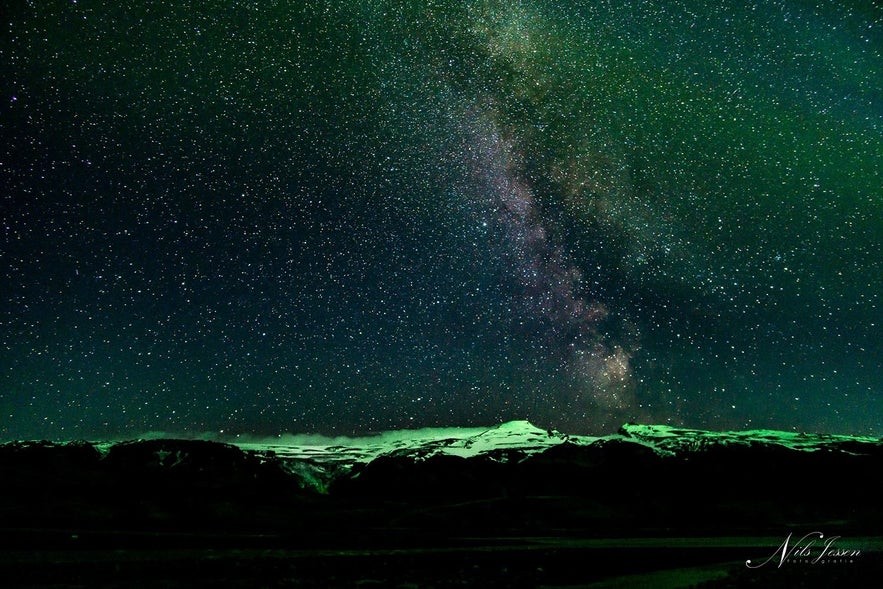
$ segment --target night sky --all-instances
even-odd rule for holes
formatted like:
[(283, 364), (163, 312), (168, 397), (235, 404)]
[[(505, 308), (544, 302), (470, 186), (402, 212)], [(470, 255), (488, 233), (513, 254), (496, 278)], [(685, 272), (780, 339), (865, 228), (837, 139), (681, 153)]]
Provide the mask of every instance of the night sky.
[(883, 435), (883, 339), (880, 331), (883, 278), (883, 9), (871, 2), (779, 1), (315, 1), (17, 0), (3, 4), (0, 54), (0, 438), (105, 439), (149, 432), (273, 435), (285, 432), (356, 434), (396, 428), (489, 425), (516, 418), (574, 433), (609, 433), (625, 422), (674, 424), (707, 429), (774, 429)]

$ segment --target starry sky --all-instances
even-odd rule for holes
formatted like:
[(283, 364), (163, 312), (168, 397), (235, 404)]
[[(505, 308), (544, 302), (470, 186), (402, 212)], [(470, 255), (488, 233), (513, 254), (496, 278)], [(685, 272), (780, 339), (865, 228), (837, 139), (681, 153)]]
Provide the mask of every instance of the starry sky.
[(573, 433), (609, 433), (627, 421), (716, 429), (774, 429), (883, 435), (883, 340), (880, 329), (883, 282), (883, 9), (869, 2), (781, 0), (759, 1), (298, 0), (175, 2), (164, 0), (14, 0), (3, 5), (0, 47), (0, 438), (105, 439), (147, 432), (271, 435), (287, 432), (354, 434), (398, 428), (487, 425), (518, 418)]

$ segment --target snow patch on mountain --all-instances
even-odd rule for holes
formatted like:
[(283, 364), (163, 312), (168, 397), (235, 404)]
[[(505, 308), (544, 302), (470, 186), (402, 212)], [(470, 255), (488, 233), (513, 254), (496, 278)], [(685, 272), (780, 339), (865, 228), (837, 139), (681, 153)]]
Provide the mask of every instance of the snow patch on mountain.
[(386, 432), (373, 436), (354, 438), (343, 437), (325, 438), (318, 436), (293, 436), (270, 442), (245, 442), (236, 444), (241, 449), (261, 455), (271, 455), (283, 460), (307, 461), (348, 471), (356, 463), (367, 463), (382, 455), (407, 456), (419, 461), (437, 455), (447, 455), (468, 458), (508, 451), (518, 451), (525, 456), (541, 452), (553, 446), (575, 439), (554, 431), (543, 430), (524, 420), (508, 422), (491, 428), (434, 428)]
[(627, 424), (620, 428), (617, 437), (649, 446), (661, 455), (673, 455), (704, 450), (713, 446), (723, 446), (730, 445), (747, 446), (761, 444), (775, 445), (798, 451), (814, 452), (821, 450), (834, 450), (848, 453), (852, 453), (849, 448), (856, 444), (879, 444), (881, 439), (870, 437), (824, 434), (817, 434), (768, 430), (755, 430), (716, 432), (660, 425), (649, 425)]

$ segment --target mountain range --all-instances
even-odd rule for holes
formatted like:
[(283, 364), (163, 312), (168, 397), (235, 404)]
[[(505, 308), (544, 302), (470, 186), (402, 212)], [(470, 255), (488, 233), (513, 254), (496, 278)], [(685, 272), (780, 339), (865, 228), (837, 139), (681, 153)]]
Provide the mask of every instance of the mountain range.
[[(643, 575), (676, 570), (711, 587), (732, 586), (754, 572), (744, 562), (774, 553), (788, 539), (818, 533), (861, 555), (850, 563), (768, 566), (765, 574), (852, 585), (882, 572), (880, 553), (883, 524), (883, 441), (875, 438), (766, 431), (712, 432), (666, 426), (626, 424), (614, 436), (575, 437), (517, 420), (489, 428), (458, 428), (389, 432), (363, 438), (283, 437), (273, 440), (226, 442), (164, 438), (111, 442), (10, 442), (0, 446), (0, 540), (5, 550), (0, 569), (7, 579), (30, 574), (29, 586), (55, 586), (70, 574), (87, 581), (122, 557), (125, 585), (152, 586), (170, 581), (161, 571), (191, 579), (197, 573), (181, 555), (196, 555), (200, 561), (217, 557), (217, 585), (246, 586), (257, 577), (266, 586), (350, 586), (375, 577), (382, 585), (453, 586), (480, 582), (487, 586), (587, 586), (638, 572)], [(453, 558), (479, 568), (456, 572), (457, 583), (444, 581)], [(158, 561), (173, 561), (173, 568), (153, 567)]]

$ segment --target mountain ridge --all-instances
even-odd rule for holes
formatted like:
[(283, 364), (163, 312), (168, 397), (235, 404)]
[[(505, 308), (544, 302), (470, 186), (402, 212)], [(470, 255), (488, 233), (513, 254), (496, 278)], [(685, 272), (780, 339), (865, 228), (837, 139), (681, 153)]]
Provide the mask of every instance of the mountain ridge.
[[(576, 568), (591, 556), (594, 568), (613, 563), (622, 571), (646, 561), (659, 570), (679, 565), (692, 566), (716, 562), (734, 569), (732, 562), (772, 554), (791, 530), (798, 538), (811, 531), (844, 539), (878, 538), (883, 525), (883, 440), (780, 432), (714, 432), (628, 423), (615, 434), (598, 438), (567, 435), (519, 420), (494, 427), (389, 433), (365, 439), (310, 440), (310, 444), (246, 442), (240, 445), (206, 440), (154, 439), (102, 444), (82, 442), (11, 442), (0, 446), (0, 544), (11, 554), (95, 554), (113, 564), (133, 553), (161, 568), (174, 550), (200, 550), (209, 559), (222, 550), (247, 580), (260, 573), (286, 580), (302, 574), (317, 581), (312, 585), (266, 585), (322, 587), (330, 571), (347, 561), (359, 581), (365, 566), (388, 575), (390, 558), (406, 569), (418, 553), (420, 566), (443, 573), (467, 556), (479, 567), (494, 567), (497, 558), (507, 553), (517, 563), (532, 563), (513, 577), (537, 579), (536, 584), (503, 586), (562, 586), (542, 579), (563, 555)], [(883, 568), (879, 554), (869, 554), (855, 565), (876, 583)], [(685, 549), (683, 539), (710, 538), (708, 547)], [(12, 556), (0, 570), (12, 575), (21, 568)], [(727, 538), (743, 538), (749, 548), (736, 552)], [(69, 570), (58, 564), (52, 580), (67, 580)], [(848, 577), (819, 586), (856, 586)], [(631, 548), (605, 548), (605, 538), (624, 543)], [(110, 569), (84, 566), (83, 576)], [(29, 574), (42, 575), (43, 564), (31, 568)], [(595, 553), (584, 550), (586, 541), (595, 542)]]
[(624, 453), (626, 462), (640, 455), (639, 446), (650, 453), (642, 458), (644, 468), (655, 469), (658, 462), (668, 460), (675, 464), (702, 461), (706, 455), (749, 453), (764, 460), (775, 460), (798, 463), (806, 460), (799, 455), (820, 453), (843, 458), (880, 458), (883, 454), (883, 441), (870, 437), (757, 430), (717, 432), (662, 425), (625, 424), (614, 434), (606, 436), (572, 436), (553, 430), (545, 430), (525, 420), (515, 420), (484, 428), (443, 428), (386, 432), (359, 438), (289, 437), (288, 441), (240, 442), (163, 438), (114, 442), (65, 442), (23, 441), (0, 444), (0, 457), (7, 466), (21, 463), (23, 455), (54, 463), (65, 460), (61, 456), (76, 456), (86, 468), (122, 468), (129, 460), (144, 472), (152, 472), (194, 469), (198, 472), (259, 468), (295, 482), (302, 491), (328, 494), (337, 483), (351, 486), (352, 479), (371, 469), (372, 463), (397, 461), (404, 470), (429, 461), (440, 465), (442, 459), (481, 463), (518, 464), (531, 460), (535, 463), (565, 455), (578, 462), (591, 455), (603, 461), (618, 453)]
[(383, 455), (409, 456), (421, 460), (439, 454), (469, 458), (506, 449), (518, 450), (531, 455), (564, 443), (584, 446), (606, 441), (619, 440), (647, 446), (662, 457), (724, 445), (775, 445), (793, 450), (812, 451), (823, 449), (850, 452), (857, 448), (883, 445), (883, 438), (837, 434), (800, 433), (766, 429), (721, 431), (705, 430), (658, 424), (625, 423), (615, 434), (603, 436), (569, 435), (556, 430), (539, 428), (527, 420), (513, 420), (489, 427), (426, 428), (415, 430), (394, 430), (358, 437), (326, 437), (312, 434), (280, 436), (278, 440), (240, 441), (233, 439), (199, 439), (171, 436), (127, 439), (115, 441), (84, 441), (15, 440), (0, 443), (0, 448), (91, 446), (103, 457), (115, 446), (159, 441), (203, 442), (235, 447), (245, 452), (284, 459), (310, 460), (319, 463), (342, 465), (368, 462)]

